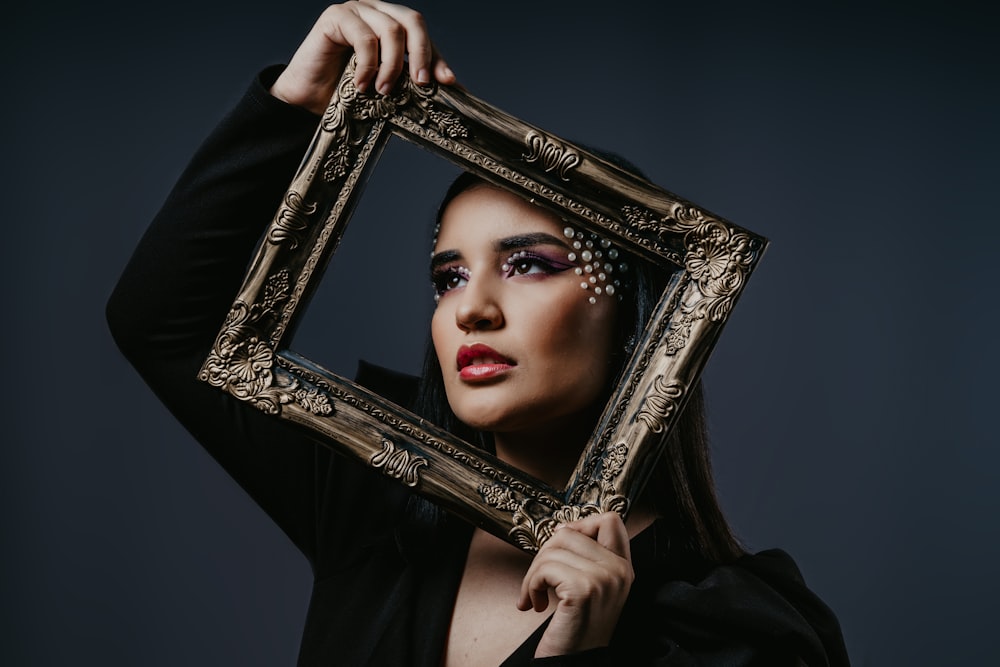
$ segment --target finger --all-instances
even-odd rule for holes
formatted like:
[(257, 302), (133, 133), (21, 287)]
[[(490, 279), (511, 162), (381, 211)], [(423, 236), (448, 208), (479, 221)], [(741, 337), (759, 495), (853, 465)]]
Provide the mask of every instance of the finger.
[(403, 70), (406, 52), (405, 40), (406, 36), (405, 28), (394, 21), (390, 22), (386, 21), (378, 30), (380, 41), (380, 62), (375, 83), (376, 90), (383, 95), (389, 94)]
[(552, 547), (546, 551), (543, 558), (539, 558), (536, 567), (540, 568), (555, 564), (567, 567), (597, 583), (615, 580), (629, 580), (632, 576), (632, 567), (630, 561), (604, 547), (591, 538), (571, 530), (565, 530), (559, 540), (551, 539)]
[(456, 82), (455, 74), (439, 53), (431, 40), (425, 19), (420, 12), (406, 6), (372, 0), (359, 0), (364, 4), (393, 18), (405, 29), (406, 50), (408, 55), (409, 72), (412, 79), (422, 85), (431, 83), (432, 78), (442, 84), (450, 85)]
[(547, 608), (548, 600), (547, 587), (544, 591), (544, 599), (539, 592), (528, 586), (523, 586), (518, 598), (517, 607), (520, 611), (527, 611), (533, 609), (539, 612), (543, 611)]
[(523, 611), (534, 608), (536, 612), (544, 611), (548, 605), (548, 591), (550, 586), (554, 586), (556, 582), (550, 582), (546, 574), (546, 568), (550, 560), (549, 553), (552, 549), (546, 544), (535, 556), (522, 580), (517, 608)]
[(438, 82), (447, 85), (452, 85), (456, 83), (457, 77), (445, 60), (441, 57), (439, 52), (435, 48), (434, 53), (434, 61), (433, 65), (434, 77)]
[(559, 529), (569, 529), (586, 536), (594, 540), (603, 547), (617, 555), (630, 560), (630, 545), (628, 533), (621, 516), (615, 512), (604, 512), (558, 526), (555, 535), (559, 533)]
[(598, 563), (576, 553), (560, 549), (535, 567), (530, 569), (522, 583), (521, 608), (533, 608), (537, 611), (542, 611), (548, 607), (551, 593), (560, 600), (573, 600), (580, 601), (602, 598), (606, 593), (620, 588), (615, 582), (625, 580), (626, 573), (617, 563)]
[(549, 593), (563, 578), (573, 575), (570, 568), (557, 562), (549, 561), (541, 565), (530, 568), (522, 581), (521, 591), (518, 604), (518, 608), (523, 611), (533, 609), (537, 612), (544, 612), (549, 607)]
[(533, 608), (539, 612), (548, 607), (550, 590), (557, 590), (563, 584), (582, 581), (603, 582), (615, 577), (624, 577), (627, 573), (627, 562), (603, 548), (590, 538), (568, 529), (558, 539), (554, 536), (546, 543), (533, 560), (523, 578), (517, 607), (522, 610)]
[[(358, 17), (366, 23), (375, 38), (373, 53), (374, 59), (366, 64), (370, 69), (367, 71), (373, 74), (374, 86), (379, 93), (388, 95), (403, 69), (407, 36), (406, 28), (390, 15), (367, 4), (358, 3), (354, 5)], [(359, 58), (359, 70), (361, 64)]]
[(535, 609), (535, 611), (543, 611), (547, 607), (548, 599), (547, 586), (544, 586), (544, 600), (542, 600), (538, 589), (539, 583), (536, 576), (536, 571), (529, 571), (522, 580), (517, 604), (517, 608), (522, 611), (526, 611), (530, 609)]
[(425, 85), (431, 83), (431, 73), (430, 69), (434, 61), (435, 53), (423, 15), (418, 11), (402, 5), (379, 2), (371, 5), (391, 17), (401, 25), (405, 32), (405, 45), (408, 58), (410, 77), (419, 84)]
[(353, 82), (359, 91), (364, 91), (374, 79), (378, 71), (379, 57), (379, 37), (369, 23), (358, 14), (355, 5), (348, 4), (331, 7), (323, 13), (315, 27), (324, 41), (324, 50), (331, 51), (348, 47), (355, 52), (357, 64)]
[(617, 522), (609, 518), (575, 525), (582, 530), (575, 529), (573, 524), (567, 524), (565, 528), (556, 532), (544, 546), (544, 558), (535, 558), (539, 561), (558, 561), (592, 577), (595, 582), (610, 578), (630, 583), (634, 576), (632, 567), (627, 533), (623, 529), (619, 534)]

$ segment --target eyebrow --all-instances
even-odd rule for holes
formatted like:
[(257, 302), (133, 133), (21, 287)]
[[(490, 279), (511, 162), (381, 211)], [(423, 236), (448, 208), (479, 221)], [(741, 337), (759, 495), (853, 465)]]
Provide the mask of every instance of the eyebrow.
[[(556, 245), (569, 249), (562, 239), (544, 232), (537, 232), (498, 239), (493, 244), (494, 252), (503, 253), (540, 245)], [(430, 267), (432, 272), (438, 267), (444, 264), (461, 259), (463, 255), (457, 250), (445, 250), (432, 256)]]
[(462, 256), (460, 252), (456, 250), (447, 250), (433, 255), (431, 260), (430, 267), (431, 273), (439, 266), (461, 259)]
[(539, 245), (557, 245), (568, 248), (562, 240), (550, 234), (542, 232), (513, 236), (497, 240), (494, 244), (494, 247), (497, 252), (504, 252)]

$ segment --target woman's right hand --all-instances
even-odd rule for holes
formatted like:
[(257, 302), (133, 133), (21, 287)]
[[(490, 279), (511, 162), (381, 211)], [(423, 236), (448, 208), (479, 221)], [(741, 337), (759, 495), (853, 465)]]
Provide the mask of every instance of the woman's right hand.
[(404, 67), (404, 56), (408, 56), (409, 74), (414, 82), (425, 85), (434, 80), (444, 84), (454, 84), (455, 76), (433, 46), (421, 14), (405, 6), (373, 0), (358, 0), (330, 6), (324, 11), (297, 50), (286, 68), (271, 87), (271, 94), (291, 104), (303, 107), (318, 115), (323, 115), (352, 52), (357, 54), (357, 66), (354, 83), (363, 92), (370, 87), (385, 95), (391, 89)]

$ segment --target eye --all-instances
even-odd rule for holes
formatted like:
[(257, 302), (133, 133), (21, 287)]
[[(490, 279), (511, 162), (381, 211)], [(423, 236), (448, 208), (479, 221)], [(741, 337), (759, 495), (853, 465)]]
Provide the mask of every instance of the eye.
[(515, 260), (511, 266), (510, 273), (524, 275), (541, 272), (545, 272), (546, 267), (535, 258), (527, 258)]
[(539, 254), (526, 251), (517, 251), (501, 267), (503, 273), (508, 277), (519, 275), (548, 274), (554, 274), (570, 268), (571, 264), (551, 259)]
[(454, 289), (465, 286), (469, 280), (470, 272), (466, 267), (460, 266), (452, 266), (435, 270), (431, 278), (435, 293), (437, 298)]

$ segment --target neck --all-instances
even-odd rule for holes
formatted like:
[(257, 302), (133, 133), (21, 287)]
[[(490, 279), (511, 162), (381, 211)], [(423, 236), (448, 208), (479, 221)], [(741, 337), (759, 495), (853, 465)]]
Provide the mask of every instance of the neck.
[[(592, 421), (583, 417), (561, 421), (542, 431), (518, 432), (493, 432), (496, 455), (504, 461), (558, 490), (564, 489), (577, 465), (586, 443), (592, 432), (590, 428)], [(637, 497), (629, 512), (626, 527), (630, 539), (650, 526), (658, 515)]]
[(591, 431), (591, 420), (579, 418), (568, 418), (543, 429), (524, 432), (494, 432), (494, 439), (497, 457), (558, 490), (564, 488), (577, 464)]

